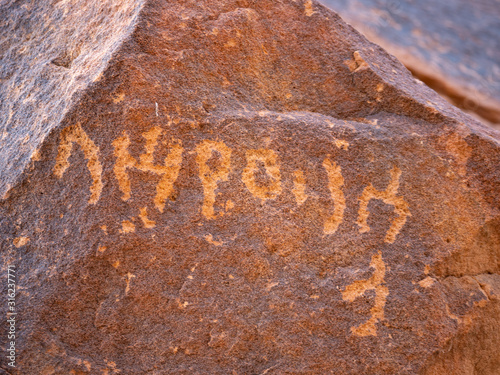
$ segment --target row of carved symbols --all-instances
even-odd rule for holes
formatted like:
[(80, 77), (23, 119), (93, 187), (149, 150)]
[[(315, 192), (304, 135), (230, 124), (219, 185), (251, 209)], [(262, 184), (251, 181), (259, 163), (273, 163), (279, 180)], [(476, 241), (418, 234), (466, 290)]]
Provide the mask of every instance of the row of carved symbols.
[[(129, 173), (134, 169), (153, 173), (161, 176), (156, 188), (154, 206), (163, 213), (166, 201), (173, 193), (175, 183), (180, 173), (184, 149), (180, 140), (175, 140), (166, 146), (170, 151), (161, 164), (155, 164), (153, 160), (158, 141), (163, 131), (160, 127), (154, 127), (141, 135), (145, 140), (145, 152), (136, 159), (129, 154), (130, 137), (125, 133), (112, 142), (116, 161), (113, 169), (124, 201), (130, 200), (132, 194)], [(232, 170), (231, 159), (232, 150), (223, 141), (203, 140), (195, 148), (200, 179), (205, 197), (200, 211), (206, 219), (211, 220), (221, 216), (216, 214), (214, 208), (218, 186), (222, 182), (227, 181)], [(261, 200), (274, 200), (282, 193), (281, 175), (278, 156), (273, 150), (261, 148), (246, 151), (246, 166), (242, 172), (242, 180), (249, 192), (255, 197)], [(92, 180), (89, 203), (94, 205), (99, 199), (103, 188), (102, 177), (102, 166), (99, 160), (99, 149), (78, 124), (65, 128), (61, 133), (61, 139), (54, 169), (54, 174), (61, 179), (69, 165), (69, 160), (74, 144), (78, 144), (83, 151)], [(395, 166), (390, 172), (391, 179), (386, 189), (380, 192), (371, 184), (364, 189), (359, 201), (358, 224), (361, 233), (369, 232), (370, 228), (367, 222), (369, 217), (368, 204), (373, 199), (379, 199), (392, 206), (397, 216), (393, 221), (385, 237), (386, 243), (393, 243), (395, 239), (411, 214), (407, 202), (397, 194), (402, 172)], [(327, 157), (322, 163), (328, 178), (328, 186), (334, 205), (334, 212), (324, 223), (324, 234), (335, 234), (343, 220), (346, 202), (343, 190), (344, 180), (341, 167)], [(306, 180), (301, 170), (295, 170), (294, 175), (294, 187), (292, 192), (298, 205), (302, 205), (308, 198), (306, 192)], [(259, 163), (263, 165), (269, 182), (265, 185), (258, 184), (255, 178)], [(215, 152), (219, 155), (218, 168), (210, 168), (207, 163)]]

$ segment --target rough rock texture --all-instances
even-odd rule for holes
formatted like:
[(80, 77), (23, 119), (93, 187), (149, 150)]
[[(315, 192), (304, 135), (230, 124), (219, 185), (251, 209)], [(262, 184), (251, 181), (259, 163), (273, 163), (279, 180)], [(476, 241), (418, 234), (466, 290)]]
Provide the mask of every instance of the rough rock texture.
[(126, 36), (130, 34), (139, 11), (142, 0), (77, 0), (69, 2), (66, 0), (16, 1), (2, 0), (0, 4), (0, 137), (2, 148), (0, 163), (0, 196), (15, 182), (29, 162), (31, 156), (42, 139), (55, 127), (60, 124), (66, 114), (75, 103), (79, 93), (100, 77), (114, 51), (119, 47)]
[[(356, 32), (335, 14), (316, 2), (286, 0), (160, 1), (129, 2), (119, 43), (110, 18), (86, 18), (85, 3), (71, 5), (80, 14), (78, 29), (102, 34), (79, 59), (97, 59), (94, 49), (100, 52), (98, 68), (81, 69), (84, 90), (74, 97), (77, 83), (69, 80), (62, 97), (55, 95), (37, 109), (14, 114), (8, 125), (27, 115), (47, 122), (25, 122), (0, 142), (0, 159), (11, 159), (13, 143), (25, 134), (20, 161), (1, 168), (1, 181), (15, 181), (0, 201), (0, 241), (2, 274), (15, 264), (18, 283), (17, 308), (16, 369), (10, 368), (2, 354), (1, 367), (10, 374), (492, 374), (500, 366), (499, 352), (500, 135), (461, 112), (413, 78), (397, 60)], [(36, 28), (37, 22), (56, 23), (57, 13), (46, 12), (49, 21), (26, 13), (8, 19)], [(47, 73), (37, 92), (60, 86), (58, 72)], [(11, 86), (2, 88), (10, 106), (22, 105)], [(22, 5), (3, 3), (2, 14), (14, 14)], [(68, 103), (55, 115), (50, 112), (59, 99)], [(20, 81), (30, 74), (37, 83), (38, 73), (19, 70)], [(66, 69), (79, 69), (75, 59)]]
[(340, 14), (343, 18), (366, 35), (369, 39), (379, 44), (397, 57), (420, 79), (449, 99), (452, 103), (480, 117), (484, 121), (500, 128), (500, 4), (498, 0), (450, 0), (444, 1), (418, 0), (322, 0), (320, 1)]

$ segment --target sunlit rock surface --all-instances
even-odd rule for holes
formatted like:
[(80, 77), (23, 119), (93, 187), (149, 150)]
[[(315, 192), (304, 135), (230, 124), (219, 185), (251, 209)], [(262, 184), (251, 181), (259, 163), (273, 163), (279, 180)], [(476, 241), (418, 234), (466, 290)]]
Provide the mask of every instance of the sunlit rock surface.
[[(15, 265), (17, 281), (16, 369), (2, 355), (0, 365), (9, 374), (493, 374), (498, 365), (500, 156), (499, 135), (458, 110), (414, 78), (395, 58), (371, 43), (324, 6), (312, 1), (198, 1), (128, 1), (99, 7), (88, 2), (40, 2), (39, 11), (23, 12), (29, 3), (2, 3), (1, 11), (13, 31), (67, 22), (74, 34), (60, 30), (54, 40), (31, 43), (2, 33), (14, 55), (1, 57), (19, 69), (2, 83), (2, 106), (13, 109), (0, 144), (2, 196), (0, 203), (0, 243), (2, 272)], [(80, 37), (86, 41), (74, 60), (58, 53)], [(33, 95), (29, 98), (23, 82), (31, 82)], [(7, 295), (7, 283), (1, 283), (1, 292)]]

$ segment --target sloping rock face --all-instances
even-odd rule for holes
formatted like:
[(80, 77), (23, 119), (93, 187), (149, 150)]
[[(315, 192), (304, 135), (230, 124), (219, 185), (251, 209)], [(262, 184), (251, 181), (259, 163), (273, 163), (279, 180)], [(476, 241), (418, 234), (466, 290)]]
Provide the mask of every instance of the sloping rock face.
[[(2, 355), (2, 369), (11, 374), (494, 374), (499, 365), (498, 348), (500, 220), (500, 135), (457, 110), (413, 77), (397, 60), (364, 38), (331, 11), (312, 1), (151, 1), (131, 5), (123, 24), (123, 39), (118, 46), (107, 44), (109, 19), (86, 23), (82, 16), (80, 28), (103, 33), (81, 59), (94, 59), (94, 48), (108, 58), (96, 79), (94, 70), (81, 70), (87, 85), (58, 116), (40, 128), (30, 122), (22, 126), (29, 152), (16, 183), (6, 190), (0, 205), (0, 239), (2, 274), (14, 266), (17, 281), (15, 367)], [(8, 159), (17, 133), (9, 133), (0, 145), (1, 160)], [(7, 164), (0, 174), (3, 182), (19, 171)], [(50, 119), (50, 104), (31, 114)], [(15, 19), (18, 24), (38, 22), (27, 13)], [(3, 4), (3, 13), (16, 12), (16, 4)], [(2, 295), (7, 295), (7, 283), (1, 283)], [(47, 86), (58, 78), (47, 75)], [(10, 345), (2, 334), (3, 350)], [(75, 91), (70, 81), (66, 95)], [(8, 306), (2, 302), (2, 317)]]
[(0, 136), (2, 151), (0, 162), (0, 195), (4, 194), (19, 178), (39, 143), (53, 128), (57, 126), (75, 103), (79, 93), (99, 78), (114, 51), (119, 47), (126, 36), (132, 32), (134, 23), (140, 9), (141, 0), (114, 0), (96, 1), (88, 0), (64, 1), (0, 1), (0, 8), (0, 85)]
[(322, 0), (321, 2), (334, 10), (368, 37), (396, 56), (420, 79), (461, 108), (478, 116), (484, 121), (496, 127), (500, 127), (500, 38), (500, 8), (497, 0), (468, 1), (464, 0), (437, 1), (427, 0), (414, 1), (410, 0)]

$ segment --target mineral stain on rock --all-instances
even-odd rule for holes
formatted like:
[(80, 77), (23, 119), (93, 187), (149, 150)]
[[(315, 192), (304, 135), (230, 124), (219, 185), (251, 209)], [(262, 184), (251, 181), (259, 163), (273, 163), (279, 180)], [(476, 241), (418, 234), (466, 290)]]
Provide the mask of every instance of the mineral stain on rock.
[[(498, 344), (500, 221), (500, 135), (445, 102), (434, 92), (416, 82), (399, 62), (369, 41), (316, 1), (180, 1), (108, 2), (106, 10), (82, 0), (70, 5), (66, 2), (40, 2), (39, 13), (25, 13), (17, 2), (0, 5), (14, 31), (26, 24), (73, 22), (80, 33), (101, 33), (61, 72), (19, 77), (37, 82), (37, 91), (61, 85), (61, 77), (85, 60), (100, 62), (80, 69), (81, 81), (66, 80), (63, 108), (55, 97), (29, 110), (22, 106), (12, 81), (1, 89), (13, 111), (7, 122), (9, 130), (24, 116), (42, 119), (6, 132), (0, 144), (2, 199), (0, 203), (0, 249), (2, 269), (15, 264), (19, 279), (16, 305), (22, 319), (16, 335), (16, 369), (1, 359), (1, 368), (12, 374), (378, 374), (494, 374), (499, 365)], [(20, 59), (33, 58), (39, 49), (28, 43)], [(8, 159), (26, 136), (15, 164)], [(123, 34), (111, 36), (116, 15)], [(45, 59), (49, 64), (64, 50), (61, 46)], [(76, 22), (69, 13), (86, 15)], [(56, 46), (69, 38), (62, 32)]]

